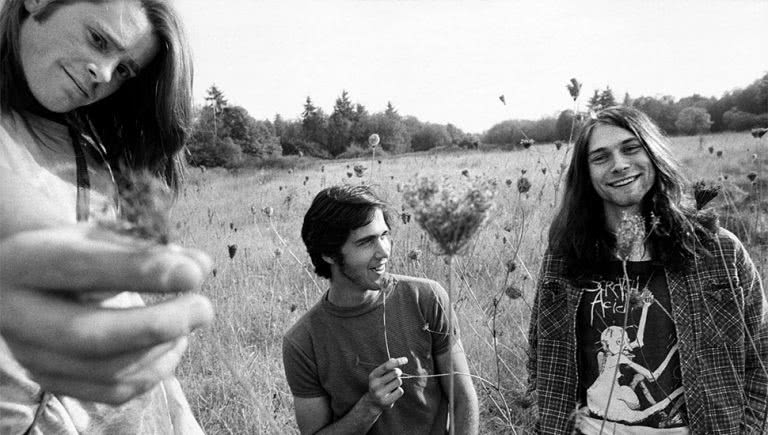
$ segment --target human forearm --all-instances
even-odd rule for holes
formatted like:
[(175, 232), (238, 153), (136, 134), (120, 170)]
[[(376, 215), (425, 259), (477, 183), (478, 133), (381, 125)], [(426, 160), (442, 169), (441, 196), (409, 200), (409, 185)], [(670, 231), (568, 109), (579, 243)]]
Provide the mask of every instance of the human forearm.
[(355, 434), (366, 433), (376, 422), (383, 411), (371, 399), (367, 392), (358, 401), (351, 410), (340, 419), (314, 433), (317, 435), (330, 435)]
[(477, 396), (470, 376), (457, 374), (455, 378), (455, 403), (454, 414), (455, 434), (461, 434), (474, 435), (478, 434), (479, 428), (479, 410)]

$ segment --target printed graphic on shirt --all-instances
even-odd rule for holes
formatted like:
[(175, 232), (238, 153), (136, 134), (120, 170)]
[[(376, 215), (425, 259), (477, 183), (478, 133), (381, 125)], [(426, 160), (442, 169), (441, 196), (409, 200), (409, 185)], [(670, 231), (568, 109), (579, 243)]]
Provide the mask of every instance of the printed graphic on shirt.
[(665, 282), (663, 269), (648, 262), (628, 263), (627, 280), (619, 262), (608, 264), (602, 277), (588, 281), (582, 281), (583, 291), (578, 317), (581, 380), (587, 405), (593, 416), (627, 424), (659, 428), (685, 426), (687, 422), (685, 410), (676, 334), (670, 311), (669, 292)]

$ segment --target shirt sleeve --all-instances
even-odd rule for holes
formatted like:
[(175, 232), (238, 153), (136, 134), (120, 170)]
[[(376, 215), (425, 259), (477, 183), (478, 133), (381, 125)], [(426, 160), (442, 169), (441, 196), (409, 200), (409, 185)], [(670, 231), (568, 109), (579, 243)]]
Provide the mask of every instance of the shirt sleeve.
[(287, 381), (292, 393), (296, 397), (307, 398), (322, 397), (329, 395), (325, 391), (320, 383), (316, 364), (313, 358), (305, 352), (293, 341), (287, 335), (283, 339), (282, 353), (284, 369)]
[[(435, 282), (431, 282), (431, 298), (426, 315), (429, 329), (432, 334), (432, 347), (434, 355), (440, 355), (450, 350), (448, 311), (450, 303), (448, 294), (444, 288)], [(451, 322), (454, 326), (454, 340), (458, 340), (460, 336), (458, 325), (458, 320), (455, 311), (451, 308)]]
[(758, 272), (745, 248), (734, 236), (736, 262), (739, 283), (744, 290), (745, 299), (744, 318), (746, 329), (746, 344), (745, 377), (744, 384), (747, 406), (745, 411), (746, 427), (747, 432), (763, 433), (768, 415), (768, 301)]

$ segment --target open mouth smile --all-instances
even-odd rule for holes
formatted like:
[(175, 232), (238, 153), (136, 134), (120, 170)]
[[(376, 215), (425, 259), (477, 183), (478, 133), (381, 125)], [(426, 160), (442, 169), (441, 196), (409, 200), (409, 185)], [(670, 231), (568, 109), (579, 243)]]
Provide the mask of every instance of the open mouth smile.
[(370, 268), (370, 270), (380, 274), (385, 272), (386, 267), (386, 263), (384, 263), (380, 265), (375, 267)]
[(608, 184), (608, 186), (616, 188), (625, 186), (633, 182), (638, 179), (641, 175), (633, 175), (635, 176), (626, 177), (610, 183), (606, 183)]

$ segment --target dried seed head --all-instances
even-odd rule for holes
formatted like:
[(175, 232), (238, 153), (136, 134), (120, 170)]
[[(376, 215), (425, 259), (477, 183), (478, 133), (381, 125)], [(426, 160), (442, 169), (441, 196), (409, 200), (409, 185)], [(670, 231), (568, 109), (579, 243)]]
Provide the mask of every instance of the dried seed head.
[(722, 187), (721, 185), (717, 185), (700, 180), (693, 184), (694, 199), (695, 199), (697, 210), (701, 210), (708, 203), (718, 195)]
[(421, 250), (416, 248), (417, 249), (413, 249), (408, 252), (407, 257), (408, 259), (414, 261), (418, 261), (422, 253), (422, 251)]
[(529, 180), (525, 177), (521, 177), (517, 182), (517, 188), (519, 192), (519, 193), (523, 194), (528, 192), (532, 186)]
[(757, 139), (762, 138), (767, 132), (768, 134), (768, 128), (752, 128), (751, 133), (752, 137), (757, 138)]
[(413, 216), (415, 220), (440, 247), (442, 253), (449, 255), (457, 254), (468, 243), (488, 217), (495, 193), (487, 182), (466, 180), (458, 187), (452, 185), (444, 179), (437, 181), (427, 178), (422, 178), (414, 184), (408, 187), (403, 196), (405, 204), (413, 210)]
[(232, 259), (233, 259), (237, 252), (237, 245), (235, 244), (231, 244), (233, 245), (228, 245), (228, 250), (229, 258)]
[(747, 178), (750, 180), (748, 181), (754, 182), (757, 177), (757, 174), (754, 172), (750, 172), (747, 176)]
[(523, 294), (522, 295), (522, 290), (518, 287), (512, 284), (510, 284), (510, 285), (506, 287), (504, 291), (505, 295), (511, 299), (511, 300), (515, 300), (521, 298)]
[(265, 215), (269, 218), (271, 218), (274, 214), (274, 209), (271, 207), (264, 207), (262, 210)]
[(513, 259), (511, 259), (506, 262), (506, 268), (508, 273), (513, 273), (516, 269), (516, 264)]
[(120, 196), (120, 218), (116, 221), (97, 221), (100, 226), (122, 234), (163, 244), (169, 243), (171, 238), (170, 229), (170, 211), (173, 200), (173, 194), (168, 186), (158, 178), (147, 171), (140, 171), (122, 170), (116, 179)]
[(371, 148), (374, 148), (378, 146), (380, 142), (380, 138), (378, 134), (374, 133), (370, 135), (368, 139), (368, 143)]
[(645, 237), (645, 228), (643, 218), (639, 215), (635, 214), (623, 213), (622, 218), (617, 230), (616, 245), (616, 254), (620, 260), (628, 260), (633, 252), (637, 252), (637, 250), (642, 250)]
[(572, 99), (575, 101), (578, 99), (582, 85), (576, 78), (571, 78), (570, 81), (566, 86)]
[(356, 176), (360, 178), (363, 177), (364, 173), (367, 169), (364, 165), (360, 164), (356, 164), (353, 169)]

